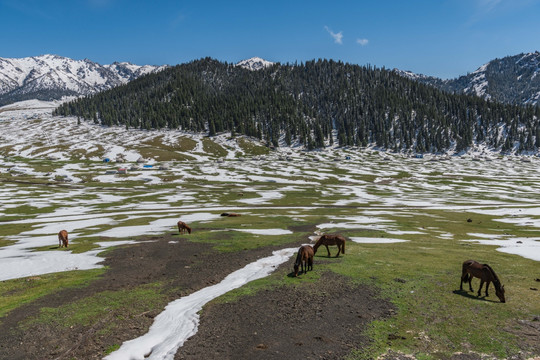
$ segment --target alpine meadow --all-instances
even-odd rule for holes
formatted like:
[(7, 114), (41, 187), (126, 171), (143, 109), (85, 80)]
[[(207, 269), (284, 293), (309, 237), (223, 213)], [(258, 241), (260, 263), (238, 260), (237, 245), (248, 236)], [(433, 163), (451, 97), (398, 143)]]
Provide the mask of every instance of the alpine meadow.
[(45, 2), (0, 0), (0, 26), (4, 29), (0, 62), (0, 360), (166, 360), (247, 359), (276, 360), (540, 360), (540, 41), (540, 0), (488, 0), (344, 2), (258, 2), (95, 0)]

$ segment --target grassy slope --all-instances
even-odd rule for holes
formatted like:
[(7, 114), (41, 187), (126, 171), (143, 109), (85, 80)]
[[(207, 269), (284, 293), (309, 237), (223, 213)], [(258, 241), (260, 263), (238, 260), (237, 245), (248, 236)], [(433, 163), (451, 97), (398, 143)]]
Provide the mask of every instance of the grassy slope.
[[(369, 359), (390, 349), (428, 359), (447, 358), (453, 353), (466, 350), (490, 354), (504, 358), (519, 352), (517, 336), (500, 329), (520, 331), (519, 320), (530, 320), (540, 312), (540, 293), (529, 289), (535, 283), (532, 275), (538, 268), (537, 262), (494, 251), (493, 247), (437, 238), (429, 232), (421, 235), (408, 235), (401, 238), (410, 238), (411, 242), (388, 244), (360, 244), (348, 242), (345, 256), (339, 259), (327, 259), (325, 249), (316, 255), (314, 262), (315, 271), (302, 276), (301, 281), (316, 281), (324, 270), (329, 270), (350, 277), (352, 281), (371, 284), (381, 290), (381, 296), (390, 299), (398, 309), (396, 316), (384, 321), (373, 322), (368, 334), (373, 340), (372, 346), (352, 353), (350, 359)], [(461, 262), (472, 257), (482, 262), (490, 263), (506, 286), (507, 304), (500, 303), (491, 284), (489, 297), (477, 298), (475, 293), (459, 292)], [(416, 230), (420, 227), (435, 227), (443, 231), (455, 231), (459, 227), (463, 233), (471, 231), (487, 231), (502, 224), (490, 222), (489, 217), (479, 217), (478, 222), (470, 224), (458, 214), (445, 219), (440, 212), (434, 212), (437, 218), (409, 219), (401, 224), (403, 229)], [(251, 283), (222, 297), (215, 301), (233, 301), (237, 297), (274, 286), (295, 284), (299, 279), (292, 279), (281, 273)], [(379, 237), (371, 230), (353, 229), (340, 231), (347, 236)], [(472, 285), (476, 292), (480, 280), (475, 279)], [(504, 231), (520, 231), (509, 226)], [(318, 261), (325, 261), (319, 266)], [(395, 219), (399, 223), (403, 219)]]
[(102, 269), (97, 269), (82, 271), (73, 271), (61, 273), (56, 273), (0, 282), (0, 319), (10, 311), (18, 307), (31, 302), (41, 297), (64, 288), (86, 286), (89, 282), (102, 274), (106, 270)]

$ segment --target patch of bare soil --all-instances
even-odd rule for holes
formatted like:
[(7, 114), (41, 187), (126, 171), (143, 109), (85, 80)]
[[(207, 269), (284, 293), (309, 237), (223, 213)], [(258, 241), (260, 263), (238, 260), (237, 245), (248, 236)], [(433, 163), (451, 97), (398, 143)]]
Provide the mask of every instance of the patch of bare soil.
[[(221, 281), (227, 275), (262, 257), (269, 256), (274, 248), (270, 247), (225, 254), (213, 250), (210, 245), (190, 242), (175, 233), (164, 236), (149, 238), (147, 242), (117, 248), (107, 254), (104, 263), (109, 268), (104, 275), (86, 287), (60, 290), (10, 312), (0, 323), (0, 359), (20, 360), (39, 359), (101, 359), (112, 345), (140, 336), (147, 332), (155, 316), (161, 312), (167, 303)], [(104, 309), (102, 315), (92, 324), (88, 326), (77, 325), (72, 328), (50, 324), (35, 324), (24, 330), (20, 326), (25, 319), (37, 316), (43, 307), (57, 308), (105, 291), (128, 290), (149, 283), (166, 282), (171, 290), (166, 295), (166, 302), (134, 316), (129, 315), (129, 309)], [(111, 324), (117, 329), (122, 331), (111, 331)]]
[(262, 290), (254, 295), (242, 297), (231, 303), (210, 303), (203, 310), (197, 334), (186, 341), (176, 355), (174, 359), (341, 359), (353, 350), (368, 344), (370, 340), (362, 334), (368, 323), (374, 320), (392, 315), (395, 311), (390, 303), (380, 298), (375, 290), (367, 286), (351, 284), (345, 277), (328, 272), (315, 282), (304, 282), (299, 278), (298, 285)]
[(535, 316), (534, 318), (525, 320), (517, 320), (515, 324), (511, 327), (504, 330), (514, 334), (518, 339), (519, 344), (521, 349), (526, 349), (536, 356), (537, 359), (540, 359), (540, 340), (540, 316)]

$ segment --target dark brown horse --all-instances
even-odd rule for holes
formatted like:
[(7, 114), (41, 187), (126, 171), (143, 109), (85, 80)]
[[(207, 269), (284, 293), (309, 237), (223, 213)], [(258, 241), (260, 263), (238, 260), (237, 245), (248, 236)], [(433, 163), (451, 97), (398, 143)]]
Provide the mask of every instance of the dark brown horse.
[(192, 230), (190, 226), (188, 226), (185, 222), (179, 221), (178, 221), (177, 225), (180, 234), (184, 234), (187, 231), (188, 234), (191, 234)]
[(488, 295), (488, 288), (491, 282), (493, 282), (496, 291), (496, 295), (502, 303), (505, 303), (505, 292), (504, 287), (501, 283), (499, 279), (493, 270), (489, 265), (485, 264), (481, 264), (473, 260), (468, 260), (463, 263), (462, 268), (462, 273), (460, 286), (460, 290), (463, 290), (462, 287), (463, 282), (468, 282), (469, 284), (470, 291), (473, 292), (471, 282), (473, 277), (477, 277), (481, 280), (480, 285), (478, 292), (478, 296), (481, 296), (481, 290), (484, 283), (486, 283), (485, 294), (486, 298)]
[(340, 253), (345, 254), (345, 246), (346, 238), (341, 235), (334, 235), (326, 234), (321, 236), (314, 246), (314, 253), (316, 253), (320, 245), (325, 245), (328, 253), (328, 257), (331, 257), (330, 252), (328, 246), (329, 245), (337, 245), (338, 249), (338, 254), (337, 252), (336, 257), (338, 257)]
[(303, 273), (307, 273), (308, 270), (313, 270), (313, 264), (314, 248), (309, 245), (304, 245), (299, 248), (295, 263), (294, 268), (295, 277), (298, 277), (299, 267), (301, 267)]
[(63, 246), (67, 248), (68, 246), (68, 232), (65, 230), (61, 230), (58, 234), (59, 243), (59, 247), (61, 247)]
[(222, 213), (221, 216), (232, 217), (237, 217), (241, 216), (241, 214), (235, 213), (228, 213), (224, 212), (226, 213)]

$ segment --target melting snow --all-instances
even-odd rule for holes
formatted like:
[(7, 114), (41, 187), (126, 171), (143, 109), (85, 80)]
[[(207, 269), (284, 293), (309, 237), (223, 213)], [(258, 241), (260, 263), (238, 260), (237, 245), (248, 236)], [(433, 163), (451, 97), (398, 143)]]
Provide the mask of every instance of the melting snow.
[(379, 238), (359, 237), (352, 237), (350, 238), (353, 242), (360, 243), (378, 243), (383, 244), (388, 243), (392, 243), (407, 242), (408, 240), (399, 239), (387, 238)]
[(267, 276), (275, 270), (277, 266), (285, 262), (296, 253), (297, 248), (289, 248), (273, 252), (272, 256), (260, 259), (230, 274), (220, 283), (200, 290), (190, 295), (174, 301), (167, 305), (164, 311), (156, 317), (148, 333), (138, 338), (124, 342), (118, 350), (105, 357), (106, 360), (123, 360), (127, 359), (136, 360), (150, 359), (163, 360), (172, 360), (178, 350), (188, 338), (197, 332), (199, 317), (198, 313), (207, 302), (247, 283)]
[(518, 255), (531, 260), (540, 261), (540, 238), (514, 238), (503, 240), (463, 240), (467, 242), (472, 242), (485, 245), (500, 246), (495, 250), (502, 252), (510, 254)]
[(230, 230), (236, 231), (245, 232), (258, 235), (281, 235), (292, 234), (293, 232), (289, 230), (279, 229), (232, 229)]

